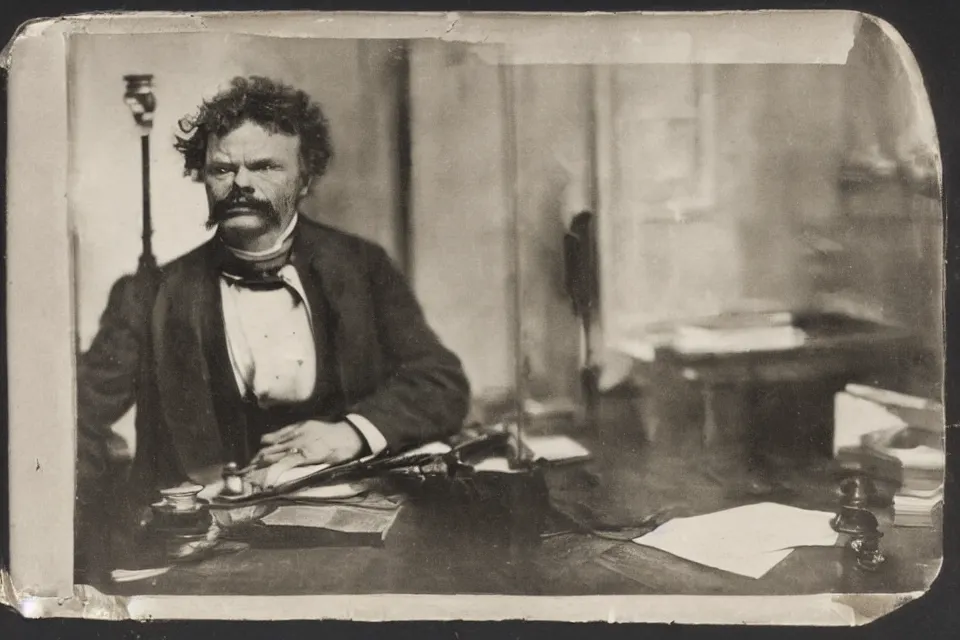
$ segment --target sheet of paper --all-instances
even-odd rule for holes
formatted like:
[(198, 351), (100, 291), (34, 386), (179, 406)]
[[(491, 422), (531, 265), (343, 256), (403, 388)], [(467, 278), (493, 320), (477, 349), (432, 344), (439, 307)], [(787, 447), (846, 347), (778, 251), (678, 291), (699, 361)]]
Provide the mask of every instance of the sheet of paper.
[(699, 516), (671, 520), (652, 532), (634, 539), (635, 543), (649, 546), (698, 563), (755, 578), (760, 577), (788, 555), (793, 548), (804, 546), (833, 546), (840, 536), (829, 526), (834, 513), (806, 510), (775, 503), (759, 503)]
[[(896, 416), (901, 423), (930, 431), (934, 433), (942, 433), (944, 429), (944, 410), (942, 404), (933, 400), (909, 395), (859, 384), (848, 384), (843, 392), (848, 395), (871, 403), (887, 412)], [(876, 428), (881, 429), (883, 424)]]
[(111, 572), (111, 577), (114, 582), (121, 583), (129, 582), (148, 579), (160, 576), (168, 572), (171, 567), (163, 567), (139, 570), (132, 570), (116, 569)]
[(371, 532), (384, 533), (392, 524), (399, 513), (399, 508), (394, 510), (384, 510), (344, 507), (335, 510), (326, 528), (349, 533), (358, 533)]
[(759, 553), (743, 556), (732, 555), (726, 556), (715, 554), (708, 557), (706, 561), (695, 560), (691, 558), (686, 558), (704, 565), (756, 579), (761, 578), (790, 554), (794, 549), (787, 549), (776, 551)]
[(891, 428), (902, 428), (907, 426), (905, 421), (882, 405), (876, 402), (842, 391), (835, 394), (834, 409), (834, 429), (833, 452), (835, 457), (841, 448), (848, 447), (859, 447), (863, 437), (878, 431)]
[(624, 340), (619, 342), (615, 345), (614, 349), (631, 357), (642, 362), (653, 362), (656, 358), (656, 349), (657, 345), (655, 342), (641, 339), (633, 339), (631, 340)]
[(589, 457), (591, 452), (570, 437), (559, 435), (553, 436), (524, 436), (523, 441), (531, 451), (535, 459), (543, 459), (549, 461), (555, 461), (574, 460)]
[(271, 526), (290, 526), (319, 528), (350, 533), (383, 533), (390, 527), (400, 511), (400, 506), (393, 509), (373, 509), (340, 505), (284, 505), (262, 519), (262, 523)]
[(527, 399), (524, 404), (524, 409), (528, 416), (535, 418), (542, 417), (570, 415), (575, 413), (577, 408), (575, 404), (572, 400), (565, 398), (557, 398), (542, 402), (531, 399)]
[(327, 500), (340, 499), (357, 496), (368, 490), (368, 483), (360, 482), (347, 482), (336, 484), (305, 488), (285, 494), (285, 498), (294, 499)]
[(511, 468), (508, 458), (502, 457), (491, 457), (482, 460), (473, 465), (474, 470), (489, 473), (519, 473), (520, 470)]
[(438, 454), (444, 454), (449, 452), (451, 448), (448, 444), (438, 441), (434, 441), (423, 445), (419, 447), (406, 452), (402, 455)]

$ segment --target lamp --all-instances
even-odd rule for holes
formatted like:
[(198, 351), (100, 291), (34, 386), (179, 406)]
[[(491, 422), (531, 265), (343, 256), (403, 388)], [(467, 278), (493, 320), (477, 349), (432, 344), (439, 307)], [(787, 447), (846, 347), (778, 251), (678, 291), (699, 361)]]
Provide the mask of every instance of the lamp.
[(143, 195), (142, 220), (142, 251), (139, 261), (139, 271), (152, 273), (157, 270), (157, 263), (152, 251), (152, 224), (150, 208), (149, 149), (149, 136), (153, 123), (153, 118), (156, 107), (156, 99), (153, 92), (152, 75), (146, 74), (124, 75), (126, 86), (124, 99), (141, 131), (142, 191)]
[(137, 124), (147, 130), (152, 128), (154, 114), (156, 106), (156, 100), (153, 92), (152, 75), (145, 74), (123, 76), (126, 83), (126, 91), (124, 95), (124, 101), (130, 109)]

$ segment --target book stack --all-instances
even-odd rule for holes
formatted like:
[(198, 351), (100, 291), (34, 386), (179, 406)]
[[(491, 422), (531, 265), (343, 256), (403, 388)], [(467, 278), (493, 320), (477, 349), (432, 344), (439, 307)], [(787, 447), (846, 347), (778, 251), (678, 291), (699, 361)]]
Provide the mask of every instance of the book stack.
[(942, 505), (945, 462), (943, 409), (939, 403), (924, 399), (861, 385), (850, 385), (836, 397), (834, 454), (842, 466), (860, 471), (882, 481), (888, 481), (897, 487), (893, 500), (894, 525), (907, 527), (932, 526)]
[(764, 313), (730, 313), (699, 321), (687, 323), (677, 327), (673, 341), (674, 348), (681, 353), (732, 353), (795, 348), (803, 344), (806, 337), (803, 331), (794, 326), (793, 314), (789, 312), (768, 312)]
[(905, 495), (898, 492), (894, 499), (894, 526), (913, 527), (933, 527), (943, 502), (943, 493), (942, 488), (926, 496), (917, 496)]

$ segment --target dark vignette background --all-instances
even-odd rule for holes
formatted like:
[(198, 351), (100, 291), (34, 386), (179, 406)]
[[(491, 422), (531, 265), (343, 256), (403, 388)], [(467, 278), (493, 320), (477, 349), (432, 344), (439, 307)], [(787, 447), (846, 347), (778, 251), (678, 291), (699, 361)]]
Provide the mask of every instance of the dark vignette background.
[[(644, 11), (799, 9), (843, 9), (864, 11), (884, 19), (897, 29), (916, 55), (930, 97), (938, 130), (944, 170), (944, 210), (952, 214), (960, 207), (960, 92), (958, 88), (960, 77), (960, 4), (954, 0), (807, 0), (731, 1), (709, 0), (694, 2), (637, 0), (633, 2), (517, 0), (510, 2), (397, 2), (368, 0), (364, 2), (248, 2), (100, 1), (34, 0), (26, 3), (10, 2), (3, 7), (0, 40), (8, 42), (22, 23), (34, 19), (98, 11), (338, 10), (391, 11)], [(960, 625), (960, 591), (958, 587), (958, 526), (956, 437), (949, 437), (944, 540), (945, 556), (942, 572), (928, 594), (873, 625), (856, 629), (686, 628), (662, 625), (654, 626), (541, 623), (392, 623), (385, 625), (340, 622), (228, 623), (114, 623), (58, 620), (26, 621), (10, 610), (0, 611), (0, 638), (64, 638), (87, 635), (97, 638), (179, 638), (185, 636), (212, 640), (326, 635), (337, 638), (375, 637), (383, 633), (406, 638), (466, 638), (597, 637), (633, 638), (639, 633), (675, 633), (746, 638), (773, 636), (784, 640), (816, 632), (818, 638), (855, 637), (953, 638)], [(4, 311), (0, 318), (0, 421), (0, 470), (4, 490), (0, 492), (0, 568), (9, 565), (9, 520), (7, 487), (7, 376), (9, 372), (6, 354), (6, 220), (3, 224), (4, 250), (0, 273), (4, 286), (0, 291)], [(960, 237), (949, 214), (946, 221), (946, 353), (955, 352), (956, 314), (960, 311), (956, 288), (960, 278), (955, 265), (960, 257)], [(960, 359), (947, 357), (945, 385), (947, 425), (958, 425)], [(2, 78), (0, 147), (6, 167), (7, 86), (5, 73)], [(0, 172), (0, 197), (6, 217), (6, 175)]]

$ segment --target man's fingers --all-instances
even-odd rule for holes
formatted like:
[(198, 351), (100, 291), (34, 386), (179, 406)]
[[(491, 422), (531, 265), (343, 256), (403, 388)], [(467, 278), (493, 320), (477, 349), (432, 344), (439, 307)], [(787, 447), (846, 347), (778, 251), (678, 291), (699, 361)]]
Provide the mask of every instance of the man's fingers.
[(288, 457), (288, 451), (285, 449), (269, 453), (263, 453), (260, 457), (260, 462), (259, 464), (260, 468), (267, 467), (272, 465), (287, 457)]
[(263, 447), (258, 453), (256, 457), (261, 460), (263, 460), (268, 456), (274, 456), (278, 454), (283, 455), (291, 449), (296, 448), (294, 442), (286, 442)]
[(270, 445), (261, 448), (257, 455), (258, 458), (261, 458), (265, 455), (273, 454), (278, 452), (285, 451), (293, 446), (289, 443), (279, 443), (277, 444)]
[(298, 428), (301, 424), (294, 424), (283, 428), (274, 432), (268, 433), (262, 436), (261, 442), (265, 444), (280, 444), (288, 441), (296, 437)]

